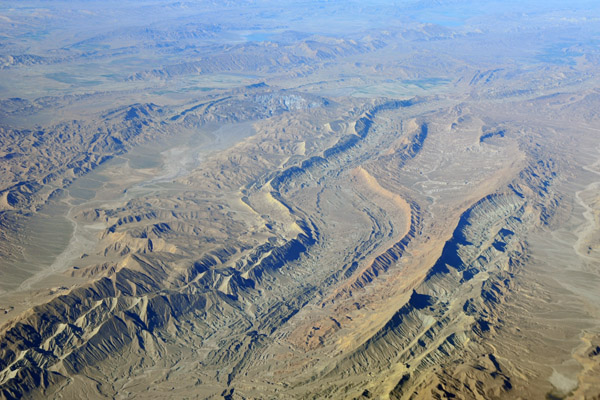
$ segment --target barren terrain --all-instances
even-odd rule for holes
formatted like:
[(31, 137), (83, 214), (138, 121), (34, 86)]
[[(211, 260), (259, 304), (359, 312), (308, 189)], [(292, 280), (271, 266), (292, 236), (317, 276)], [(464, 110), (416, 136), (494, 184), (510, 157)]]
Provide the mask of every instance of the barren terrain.
[(433, 1), (373, 2), (144, 2), (0, 2), (0, 398), (403, 399), (600, 398), (600, 51), (600, 9), (594, 3)]

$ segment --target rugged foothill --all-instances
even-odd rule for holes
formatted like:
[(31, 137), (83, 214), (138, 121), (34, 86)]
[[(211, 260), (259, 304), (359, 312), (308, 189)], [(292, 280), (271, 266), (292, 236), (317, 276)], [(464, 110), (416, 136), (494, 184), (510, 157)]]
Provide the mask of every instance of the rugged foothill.
[(4, 42), (0, 47), (0, 339), (0, 399), (32, 398), (383, 399), (452, 398), (595, 398), (600, 395), (600, 268), (600, 177), (598, 52), (588, 42), (598, 29), (586, 17), (597, 11), (575, 8), (562, 20), (553, 5), (511, 14), (499, 5), (483, 10), (471, 1), (473, 16), (464, 18), (459, 3), (420, 2), (409, 5), (370, 7), (358, 2), (318, 4), (337, 22), (294, 8), (273, 8), (267, 4), (143, 2), (144, 7), (125, 1), (103, 14), (93, 3), (68, 11), (60, 4), (0, 9)]

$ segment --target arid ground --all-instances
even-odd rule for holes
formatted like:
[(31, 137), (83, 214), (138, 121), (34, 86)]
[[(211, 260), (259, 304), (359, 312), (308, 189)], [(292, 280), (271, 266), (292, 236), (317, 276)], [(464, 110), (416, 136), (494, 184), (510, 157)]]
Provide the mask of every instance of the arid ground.
[(176, 399), (600, 399), (600, 7), (592, 1), (384, 1), (367, 2), (315, 1), (38, 1), (0, 1), (0, 399), (66, 399), (99, 398)]

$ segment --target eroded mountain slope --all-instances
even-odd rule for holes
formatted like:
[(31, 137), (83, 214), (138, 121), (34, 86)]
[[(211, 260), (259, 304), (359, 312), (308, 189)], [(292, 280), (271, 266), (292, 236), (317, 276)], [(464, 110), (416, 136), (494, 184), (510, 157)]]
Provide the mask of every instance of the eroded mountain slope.
[(514, 13), (493, 2), (307, 2), (281, 5), (259, 2), (124, 2), (93, 3), (26, 2), (0, 8), (0, 98), (0, 398), (219, 398), (230, 399), (597, 398), (600, 394), (600, 298), (597, 293), (600, 282), (600, 173), (597, 20), (594, 8), (527, 2)]
[[(105, 226), (95, 249), (64, 274), (66, 279), (88, 280), (17, 317), (4, 327), (2, 353), (3, 397), (34, 396), (154, 396), (194, 394), (203, 397), (380, 397), (403, 398), (457, 394), (470, 398), (510, 397), (517, 393), (565, 393), (572, 390), (551, 372), (533, 367), (513, 353), (522, 327), (513, 318), (536, 313), (539, 299), (519, 300), (529, 289), (540, 294), (549, 289), (531, 289), (527, 266), (540, 257), (526, 239), (560, 216), (558, 188), (570, 169), (561, 166), (574, 156), (552, 152), (550, 143), (536, 142), (535, 135), (522, 136), (525, 125), (492, 126), (498, 117), (467, 105), (446, 108), (434, 99), (355, 105), (347, 113), (339, 113), (344, 103), (317, 101), (255, 124), (256, 134), (206, 159), (189, 173), (155, 184), (157, 188), (129, 199), (124, 206), (83, 211), (74, 218)], [(204, 106), (181, 113), (188, 122), (211, 113)], [(592, 356), (578, 379), (584, 383), (594, 367)], [(557, 129), (552, 138), (540, 131), (540, 138), (559, 141), (563, 133)], [(568, 353), (554, 352), (555, 363)], [(244, 120), (243, 114), (232, 114), (233, 121)]]

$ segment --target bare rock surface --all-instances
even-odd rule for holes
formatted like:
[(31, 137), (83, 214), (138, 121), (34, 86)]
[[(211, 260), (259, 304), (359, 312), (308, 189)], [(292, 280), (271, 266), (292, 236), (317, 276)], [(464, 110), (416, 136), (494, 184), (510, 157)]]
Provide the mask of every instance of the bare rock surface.
[(450, 2), (361, 3), (315, 2), (277, 6), (267, 2), (91, 2), (28, 2), (0, 9), (0, 144), (0, 398), (181, 398), (236, 399), (599, 398), (600, 389), (600, 147), (597, 6), (582, 2), (572, 6), (525, 4), (513, 13), (500, 3)]

